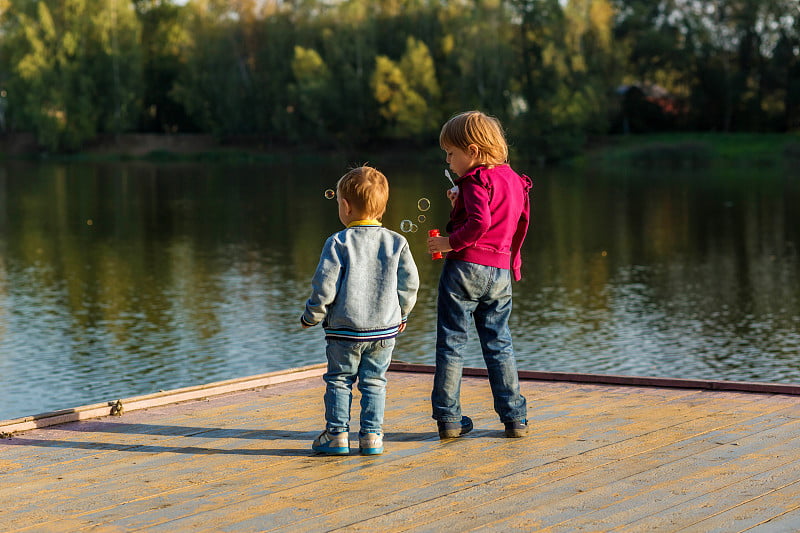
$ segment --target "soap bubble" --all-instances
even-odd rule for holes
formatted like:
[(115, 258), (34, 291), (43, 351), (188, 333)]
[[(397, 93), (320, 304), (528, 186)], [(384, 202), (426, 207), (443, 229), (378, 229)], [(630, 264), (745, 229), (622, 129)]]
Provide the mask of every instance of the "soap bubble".
[(418, 231), (419, 227), (415, 224), (412, 221), (411, 226), (410, 232), (415, 233)]
[(324, 194), (326, 199), (334, 199), (336, 194), (334, 190), (332, 189), (327, 189)]
[(418, 220), (420, 223), (424, 223), (426, 220), (426, 216), (424, 215), (420, 215), (418, 216)]
[(418, 201), (418, 209), (421, 211), (426, 211), (430, 209), (431, 204), (429, 199), (425, 198), (420, 198)]
[(412, 231), (412, 228), (414, 225), (411, 220), (406, 219), (401, 221), (400, 226), (401, 231), (406, 233)]

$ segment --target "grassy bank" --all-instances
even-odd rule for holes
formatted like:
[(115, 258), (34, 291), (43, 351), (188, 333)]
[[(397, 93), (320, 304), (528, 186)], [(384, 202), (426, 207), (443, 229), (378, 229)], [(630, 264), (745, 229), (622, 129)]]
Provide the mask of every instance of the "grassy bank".
[[(255, 163), (317, 162), (321, 160), (340, 159), (351, 164), (383, 161), (389, 163), (415, 158), (435, 164), (444, 161), (438, 146), (388, 145), (366, 149), (352, 148), (321, 148), (267, 144), (252, 141), (220, 143), (205, 135), (128, 134), (99, 141), (82, 152), (71, 154), (51, 154), (40, 152), (31, 138), (25, 142), (15, 142), (9, 135), (0, 140), (0, 158), (19, 158), (76, 161), (114, 161), (137, 160), (160, 162)], [(573, 166), (590, 166), (596, 168), (644, 167), (658, 166), (679, 168), (787, 166), (800, 169), (800, 134), (774, 134), (677, 133), (617, 136), (595, 139), (580, 155), (559, 164)], [(512, 144), (512, 161), (519, 163), (525, 160), (534, 166), (542, 164), (545, 160), (532, 157), (526, 147)]]
[(208, 135), (192, 134), (123, 134), (98, 138), (79, 152), (69, 153), (54, 153), (45, 151), (29, 133), (0, 135), (0, 159), (16, 159), (81, 162), (145, 161), (157, 163), (188, 162), (233, 164), (271, 164), (316, 163), (327, 161), (343, 161), (347, 165), (381, 161), (397, 164), (407, 162), (409, 158), (420, 159), (434, 163), (443, 161), (444, 156), (437, 144), (423, 145), (407, 143), (384, 144), (367, 148), (340, 146), (297, 145), (271, 142), (256, 138), (238, 138), (221, 142)]
[(800, 166), (800, 135), (795, 134), (711, 133), (678, 133), (672, 134), (632, 135), (605, 138), (597, 142), (582, 154), (568, 163), (575, 165), (589, 165), (605, 167), (638, 166), (704, 167), (711, 166), (768, 166), (787, 165)]

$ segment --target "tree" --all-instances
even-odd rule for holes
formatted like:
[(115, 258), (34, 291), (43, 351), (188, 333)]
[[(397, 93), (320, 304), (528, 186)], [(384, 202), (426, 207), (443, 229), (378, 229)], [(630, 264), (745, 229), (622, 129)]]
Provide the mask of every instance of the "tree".
[(453, 18), (444, 23), (452, 31), (453, 41), (450, 53), (457, 66), (448, 78), (457, 84), (460, 108), (478, 108), (504, 118), (508, 109), (510, 96), (509, 87), (513, 85), (513, 73), (514, 53), (511, 45), (514, 28), (511, 22), (511, 14), (506, 8), (507, 2), (496, 0), (482, 0), (457, 6), (447, 15)]
[(89, 0), (84, 3), (86, 10), (82, 16), (87, 16), (91, 22), (89, 27), (90, 35), (86, 70), (93, 87), (93, 102), (98, 114), (97, 128), (100, 132), (119, 133), (129, 130), (137, 124), (140, 115), (143, 89), (142, 74), (141, 26), (135, 12), (133, 4), (128, 0)]
[(612, 91), (619, 79), (621, 58), (615, 45), (612, 31), (614, 10), (607, 0), (570, 0), (563, 9), (557, 0), (524, 0), (513, 3), (521, 21), (517, 47), (522, 58), (519, 82), (521, 102), (513, 108), (510, 124), (538, 158), (558, 159), (573, 154), (583, 146), (587, 135), (605, 133), (608, 125), (608, 113)]
[(587, 137), (609, 132), (609, 116), (618, 104), (613, 91), (621, 84), (660, 85), (678, 104), (679, 114), (659, 115), (663, 128), (789, 130), (800, 127), (800, 12), (797, 0), (452, 0), (443, 3), (426, 0), (188, 0), (179, 4), (173, 0), (0, 0), (0, 89), (6, 90), (4, 119), (15, 129), (34, 131), (40, 141), (52, 149), (76, 149), (96, 135), (131, 130), (175, 132), (198, 131), (212, 133), (220, 139), (246, 135), (274, 142), (316, 142), (326, 145), (359, 147), (388, 140), (429, 141), (446, 115), (476, 107), (500, 118), (513, 138), (536, 156), (556, 159), (579, 151)]
[(675, 0), (676, 9), (672, 17), (686, 37), (686, 43), (681, 52), (693, 62), (690, 73), (692, 125), (700, 129), (713, 129), (725, 131), (765, 129), (768, 112), (765, 108), (765, 101), (773, 109), (776, 98), (774, 91), (781, 89), (770, 86), (770, 70), (774, 70), (774, 54), (781, 37), (791, 33), (791, 26), (800, 14), (796, 1), (790, 0), (710, 0), (702, 4), (686, 0)]
[(770, 61), (765, 74), (767, 83), (771, 90), (771, 94), (765, 98), (766, 104), (766, 111), (775, 122), (775, 128), (780, 131), (800, 131), (800, 16), (794, 18), (794, 24), (782, 29), (772, 52)]
[(296, 82), (290, 86), (290, 91), (293, 95), (295, 100), (293, 112), (314, 126), (311, 132), (319, 139), (325, 137), (328, 133), (325, 128), (324, 115), (329, 99), (331, 79), (331, 73), (324, 61), (315, 50), (296, 46), (291, 64), (292, 71)]
[(10, 43), (10, 66), (16, 77), (9, 83), (11, 104), (20, 108), (20, 122), (31, 127), (40, 143), (54, 150), (65, 149), (74, 150), (100, 132), (120, 132), (131, 126), (138, 113), (139, 84), (138, 37), (139, 26), (130, 5), (120, 0), (66, 0), (62, 2), (27, 2), (15, 0), (6, 14), (13, 19), (5, 21)]
[(139, 123), (140, 131), (172, 132), (197, 130), (197, 126), (191, 121), (184, 108), (173, 96), (172, 91), (182, 69), (183, 59), (181, 52), (190, 39), (182, 17), (185, 7), (159, 0), (133, 0), (142, 28), (142, 82), (144, 86), (142, 101), (142, 113)]
[(251, 133), (255, 130), (253, 118), (254, 110), (252, 99), (255, 91), (252, 74), (252, 65), (247, 56), (242, 41), (241, 25), (236, 22), (236, 13), (228, 3), (221, 0), (207, 0), (188, 4), (185, 23), (191, 38), (184, 45), (181, 51), (185, 64), (175, 83), (170, 95), (186, 109), (189, 115), (202, 129), (220, 138), (232, 135)]
[(438, 84), (436, 80), (434, 65), (427, 46), (409, 36), (403, 57), (396, 63), (386, 56), (377, 56), (372, 81), (374, 96), (380, 107), (380, 113), (388, 122), (391, 136), (400, 138), (418, 136), (432, 131), (438, 124), (438, 116), (433, 112), (439, 92)]
[(410, 88), (422, 96), (426, 101), (430, 103), (430, 107), (436, 107), (440, 93), (439, 85), (436, 76), (436, 68), (428, 46), (423, 42), (412, 37), (407, 37), (405, 54), (401, 57), (399, 66), (408, 81)]

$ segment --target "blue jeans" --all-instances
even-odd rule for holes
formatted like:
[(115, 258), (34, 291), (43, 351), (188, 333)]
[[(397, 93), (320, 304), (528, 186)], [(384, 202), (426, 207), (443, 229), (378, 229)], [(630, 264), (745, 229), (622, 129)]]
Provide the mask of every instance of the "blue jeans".
[(516, 361), (508, 321), (512, 308), (512, 294), (510, 270), (447, 259), (443, 267), (438, 292), (438, 317), (436, 355), (436, 367), (432, 397), (433, 419), (445, 422), (458, 422), (462, 418), (460, 396), (463, 361), (463, 351), (468, 339), (468, 330), (473, 320), (477, 330), (494, 400), (494, 408), (502, 422), (527, 419), (526, 400), (520, 391)]
[(352, 400), (352, 385), (358, 380), (358, 389), (361, 393), (361, 405), (360, 424), (361, 432), (381, 432), (384, 414), (386, 389), (386, 376), (395, 343), (395, 338), (376, 341), (362, 342), (332, 339), (328, 339), (326, 351), (328, 362), (328, 368), (323, 378), (326, 383), (326, 391), (324, 396), (326, 428), (329, 432), (349, 431), (350, 411)]

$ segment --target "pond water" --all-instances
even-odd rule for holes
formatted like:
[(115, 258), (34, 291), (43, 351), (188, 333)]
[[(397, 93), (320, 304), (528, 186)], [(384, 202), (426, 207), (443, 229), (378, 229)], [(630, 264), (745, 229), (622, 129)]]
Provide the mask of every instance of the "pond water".
[[(299, 320), (324, 238), (340, 228), (335, 201), (324, 196), (349, 165), (338, 161), (287, 164), (67, 163), (0, 161), (0, 420), (325, 361), (322, 330), (302, 330)], [(772, 382), (800, 382), (800, 177), (796, 169), (774, 168), (726, 172), (627, 170), (616, 173), (519, 168), (534, 178), (533, 225), (524, 249), (523, 280), (515, 286), (511, 327), (521, 369)], [(448, 214), (444, 165), (385, 164), (373, 160), (389, 177), (392, 189), (385, 225), (400, 232), (402, 220), (413, 220), (420, 230), (407, 234), (424, 283), (407, 331), (398, 338), (395, 358), (409, 362), (433, 364), (436, 285), (441, 264), (424, 253), (427, 229), (445, 228)], [(483, 366), (479, 345), (472, 341), (466, 365)], [(417, 201), (429, 198), (431, 209), (421, 213)]]

